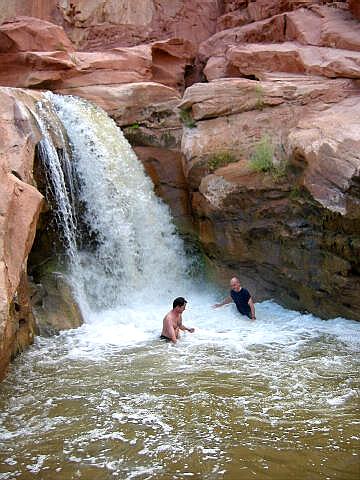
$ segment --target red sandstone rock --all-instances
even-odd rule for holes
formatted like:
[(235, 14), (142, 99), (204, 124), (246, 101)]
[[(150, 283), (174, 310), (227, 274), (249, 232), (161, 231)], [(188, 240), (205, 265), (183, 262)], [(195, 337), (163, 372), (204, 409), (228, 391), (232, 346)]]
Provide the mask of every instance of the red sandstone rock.
[[(290, 39), (306, 46), (310, 45), (317, 46), (330, 47), (338, 49), (359, 51), (360, 39), (360, 29), (358, 24), (346, 10), (332, 8), (325, 6), (314, 5), (311, 9), (300, 8), (294, 11), (275, 16), (269, 19), (254, 22), (247, 25), (218, 32), (200, 45), (199, 53), (203, 60), (209, 59), (204, 71), (208, 80), (223, 77), (233, 77), (238, 75), (234, 66), (229, 60), (227, 53), (234, 46), (240, 48), (244, 47), (244, 43), (252, 44), (263, 43), (280, 43)], [(317, 61), (322, 62), (322, 58), (325, 54), (325, 61), (332, 60), (326, 58), (332, 53), (322, 53)], [(340, 52), (337, 56), (351, 57), (351, 53)], [(273, 71), (275, 71), (276, 59), (270, 57), (269, 62), (273, 64)], [(297, 45), (294, 43), (294, 57), (298, 54)], [(305, 67), (301, 70), (285, 70), (288, 71), (307, 71)], [(288, 51), (288, 64), (292, 54)], [(262, 58), (256, 58), (255, 62), (262, 62)], [(344, 71), (342, 76), (348, 76), (348, 71)], [(310, 69), (309, 73), (321, 73), (314, 71)], [(284, 53), (279, 53), (284, 61)], [(314, 49), (314, 56), (319, 55)], [(345, 65), (347, 61), (339, 61)], [(307, 57), (311, 56), (307, 52)]]
[(311, 45), (360, 51), (360, 32), (359, 23), (346, 11), (325, 6), (318, 6), (311, 9), (312, 10), (299, 9), (286, 15), (286, 40), (295, 40), (305, 45)]
[(180, 107), (189, 110), (195, 120), (209, 120), (197, 122), (195, 128), (186, 128), (182, 140), (182, 151), (184, 155), (184, 170), (192, 188), (197, 188), (204, 173), (209, 172), (209, 166), (216, 156), (226, 152), (233, 161), (249, 158), (256, 142), (264, 135), (271, 137), (277, 149), (276, 154), (280, 159), (283, 149), (287, 150), (286, 139), (291, 128), (295, 128), (300, 118), (319, 110), (323, 110), (325, 106), (340, 101), (346, 97), (357, 92), (357, 86), (349, 80), (327, 80), (315, 77), (289, 76), (262, 82), (243, 79), (226, 79), (192, 86), (186, 91)]
[[(7, 53), (0, 54), (0, 58), (3, 68), (0, 72), (0, 83), (7, 86), (61, 89), (92, 85), (106, 85), (153, 80), (182, 90), (185, 85), (185, 70), (187, 66), (192, 64), (195, 56), (194, 46), (190, 42), (179, 39), (170, 39), (165, 41), (154, 42), (153, 44), (124, 48), (116, 48), (111, 51), (103, 52), (72, 52), (60, 51), (50, 52), (46, 51)], [(48, 22), (38, 21), (35, 24), (48, 28)]]
[(255, 75), (260, 79), (262, 72), (278, 72), (305, 73), (315, 75), (320, 75), (331, 78), (337, 77), (360, 78), (360, 53), (351, 51), (347, 51), (322, 47), (317, 47), (301, 46), (287, 42), (280, 44), (254, 45), (254, 44), (235, 47), (231, 47), (227, 53), (227, 58), (230, 64), (239, 70), (240, 75)]
[(64, 27), (72, 41), (85, 50), (99, 51), (116, 47), (132, 46), (173, 37), (180, 37), (197, 44), (203, 41), (214, 33), (216, 28), (216, 21), (220, 13), (219, 0), (171, 0), (121, 0), (79, 0), (75, 2), (68, 0), (59, 1), (53, 0), (23, 1), (5, 2), (0, 13), (0, 23), (9, 18), (21, 15), (27, 15), (50, 21)]
[(112, 52), (100, 53), (89, 53), (77, 52), (69, 55), (65, 52), (32, 52), (13, 54), (0, 54), (0, 61), (4, 67), (0, 72), (0, 83), (3, 85), (21, 87), (45, 87), (51, 89), (67, 88), (88, 85), (125, 83), (147, 80), (151, 80), (151, 49), (147, 46), (116, 49)]
[(191, 42), (174, 38), (169, 40), (156, 42), (151, 45), (152, 53), (152, 78), (153, 80), (168, 86), (182, 90), (184, 89), (185, 67), (192, 64), (196, 53), (194, 46)]
[(353, 16), (359, 20), (360, 20), (360, 4), (358, 0), (348, 0), (349, 6), (349, 8)]
[(0, 53), (28, 52), (31, 51), (73, 51), (74, 48), (64, 31), (63, 28), (46, 21), (31, 17), (17, 17), (0, 25)]
[(249, 23), (250, 19), (246, 11), (238, 11), (236, 12), (227, 13), (218, 18), (217, 24), (217, 32), (242, 26)]
[(311, 193), (313, 197), (328, 209), (338, 212), (344, 215), (348, 214), (356, 218), (360, 217), (360, 200), (357, 195), (348, 195), (353, 179), (360, 174), (360, 160), (359, 156), (360, 144), (360, 96), (358, 95), (346, 99), (323, 111), (310, 114), (301, 119), (298, 124), (289, 134), (289, 144), (291, 149), (301, 161), (305, 162), (304, 185)]
[(59, 81), (51, 84), (50, 88), (56, 89), (77, 87), (91, 85), (108, 85), (150, 80), (152, 76), (151, 69), (151, 49), (147, 46), (138, 46), (140, 47), (119, 48), (109, 52), (93, 52), (89, 53), (81, 52), (76, 53), (73, 58), (76, 67)]
[(13, 54), (0, 54), (0, 61), (2, 68), (0, 71), (0, 84), (4, 86), (21, 87), (36, 87), (44, 85), (51, 85), (51, 82), (59, 80), (70, 73), (75, 66), (66, 52), (20, 52)]
[(197, 83), (187, 89), (179, 106), (180, 109), (191, 110), (192, 117), (197, 120), (220, 117), (242, 112), (253, 110), (261, 111), (266, 108), (280, 105), (286, 103), (300, 104), (304, 105), (313, 102), (315, 98), (327, 103), (334, 103), (340, 101), (356, 89), (351, 80), (343, 79), (331, 80), (308, 76), (297, 75), (274, 78), (261, 82), (245, 79), (220, 79), (207, 83)]
[[(292, 10), (293, 6), (291, 0), (257, 0), (253, 2), (248, 2), (247, 10), (251, 19), (255, 21), (261, 20), (267, 18), (280, 14), (284, 12)], [(313, 2), (305, 2), (308, 3), (315, 3)]]
[[(116, 121), (119, 126), (123, 126), (143, 123), (152, 124), (153, 128), (165, 125), (169, 127), (174, 126), (174, 112), (180, 100), (180, 95), (175, 89), (153, 82), (141, 82), (135, 83), (116, 85), (96, 85), (57, 90), (58, 93), (75, 95), (86, 99), (102, 107)], [(175, 126), (179, 126), (178, 119)]]
[(285, 17), (281, 15), (275, 17), (240, 27), (234, 28), (217, 33), (201, 44), (199, 48), (199, 53), (202, 59), (206, 59), (213, 56), (223, 56), (230, 46), (246, 43), (269, 42), (280, 42), (284, 41)]
[(16, 92), (10, 89), (2, 89), (0, 93), (0, 125), (2, 134), (0, 140), (1, 159), (0, 164), (0, 271), (0, 378), (2, 378), (9, 362), (10, 358), (32, 341), (34, 332), (34, 323), (31, 310), (28, 306), (29, 300), (26, 288), (26, 270), (27, 258), (35, 236), (37, 220), (42, 206), (43, 197), (32, 185), (32, 162), (36, 143), (39, 139), (39, 132), (34, 124), (30, 114), (26, 109), (22, 99), (26, 102), (33, 103), (33, 99), (24, 92)]
[(170, 2), (163, 0), (139, 0), (135, 2), (131, 0), (125, 0), (121, 4), (116, 0), (90, 0), (77, 2), (76, 9), (70, 1), (63, 2), (61, 6), (62, 12), (67, 24), (70, 37), (80, 45), (83, 50), (88, 49), (96, 50), (118, 46), (128, 46), (156, 40), (162, 40), (170, 37), (183, 38), (197, 45), (215, 32), (217, 18), (219, 14), (219, 5), (217, 0), (209, 0), (205, 2), (201, 0), (174, 0)]
[(349, 12), (338, 9), (334, 9), (324, 6), (318, 7), (313, 10), (323, 18), (322, 23), (320, 41), (321, 41), (321, 45), (336, 48), (360, 51), (360, 27), (359, 22), (352, 17)]
[(178, 151), (149, 147), (135, 147), (135, 152), (144, 165), (146, 172), (151, 178), (154, 184), (156, 194), (160, 196), (169, 206), (175, 221), (179, 225), (183, 231), (187, 231), (191, 230), (191, 217), (188, 188), (183, 172), (181, 155)]

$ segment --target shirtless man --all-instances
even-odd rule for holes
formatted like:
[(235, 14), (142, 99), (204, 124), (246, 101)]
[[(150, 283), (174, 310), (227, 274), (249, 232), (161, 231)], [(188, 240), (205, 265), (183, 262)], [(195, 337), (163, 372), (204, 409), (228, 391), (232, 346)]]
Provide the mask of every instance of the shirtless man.
[(187, 331), (191, 333), (194, 333), (194, 328), (188, 328), (182, 324), (182, 314), (185, 310), (187, 301), (182, 297), (177, 297), (173, 302), (173, 309), (167, 313), (163, 320), (163, 327), (162, 332), (160, 338), (171, 342), (176, 343), (179, 336), (179, 330)]

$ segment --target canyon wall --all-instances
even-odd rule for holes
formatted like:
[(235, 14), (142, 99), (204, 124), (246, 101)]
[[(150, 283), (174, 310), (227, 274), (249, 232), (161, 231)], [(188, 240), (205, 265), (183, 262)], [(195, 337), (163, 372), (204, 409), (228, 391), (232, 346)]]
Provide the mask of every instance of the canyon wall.
[(33, 244), (37, 223), (42, 205), (43, 197), (35, 187), (32, 172), (35, 147), (40, 138), (40, 133), (25, 106), (26, 102), (34, 103), (35, 96), (20, 90), (15, 96), (10, 89), (1, 89), (0, 90), (0, 125), (1, 129), (0, 146), (1, 157), (0, 172), (1, 189), (0, 198), (0, 337), (0, 378), (2, 378), (10, 359), (32, 342), (35, 331), (35, 324), (30, 302), (27, 273), (27, 259)]
[[(201, 244), (210, 275), (221, 285), (226, 286), (230, 275), (239, 274), (256, 299), (273, 298), (291, 307), (312, 312), (324, 318), (339, 316), (360, 320), (360, 30), (358, 1), (264, 0), (185, 1), (143, 0), (138, 2), (105, 0), (73, 1), (4, 2), (0, 0), (0, 84), (4, 98), (2, 112), (4, 124), (12, 126), (2, 141), (1, 175), (3, 212), (19, 211), (22, 224), (11, 226), (14, 215), (2, 213), (2, 311), (3, 365), (32, 338), (34, 329), (26, 279), (26, 263), (33, 241), (42, 201), (33, 178), (32, 169), (39, 132), (19, 103), (16, 93), (34, 101), (43, 89), (90, 99), (106, 110), (122, 128), (154, 182), (155, 190), (170, 206), (179, 230)], [(24, 132), (19, 140), (19, 124)], [(37, 244), (35, 258), (42, 246)]]

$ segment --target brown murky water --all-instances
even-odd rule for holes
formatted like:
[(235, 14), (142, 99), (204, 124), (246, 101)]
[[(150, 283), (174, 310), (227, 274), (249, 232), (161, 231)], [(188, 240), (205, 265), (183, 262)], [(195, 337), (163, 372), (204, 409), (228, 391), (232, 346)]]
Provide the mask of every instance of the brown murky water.
[(116, 323), (112, 317), (51, 339), (40, 339), (34, 347), (15, 362), (7, 379), (0, 387), (0, 479), (85, 480), (130, 479), (290, 479), (331, 479), (354, 480), (359, 478), (359, 324), (339, 319), (328, 322), (284, 310), (270, 302), (258, 306), (258, 320), (254, 323), (238, 318), (233, 310), (210, 312), (205, 319), (200, 299), (187, 314), (196, 329), (195, 335), (188, 334), (174, 347), (159, 340), (157, 312), (137, 312), (147, 322)]

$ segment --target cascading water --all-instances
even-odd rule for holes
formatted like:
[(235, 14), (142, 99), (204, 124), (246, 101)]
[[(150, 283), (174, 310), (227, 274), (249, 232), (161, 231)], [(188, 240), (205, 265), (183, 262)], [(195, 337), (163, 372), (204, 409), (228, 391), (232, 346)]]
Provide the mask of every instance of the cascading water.
[(81, 273), (86, 291), (92, 305), (97, 308), (111, 307), (120, 303), (127, 304), (142, 297), (144, 301), (165, 295), (169, 296), (177, 288), (185, 275), (187, 261), (183, 255), (181, 242), (175, 234), (168, 210), (155, 196), (151, 182), (145, 175), (143, 168), (121, 131), (104, 111), (83, 100), (71, 97), (64, 97), (48, 94), (56, 108), (59, 116), (66, 129), (72, 146), (74, 163), (80, 182), (80, 200), (85, 206), (84, 216), (87, 227), (95, 237), (96, 247), (87, 252), (82, 251), (81, 266)]
[[(155, 199), (150, 183), (120, 132), (104, 113), (79, 99), (49, 95), (72, 143), (73, 161), (79, 180), (79, 193), (90, 241), (84, 244), (72, 273), (74, 281), (82, 282), (93, 307), (82, 327), (49, 339), (37, 338), (35, 346), (16, 360), (7, 379), (0, 387), (0, 479), (84, 480), (179, 479), (220, 480), (255, 479), (260, 480), (321, 479), (358, 480), (360, 425), (358, 421), (360, 324), (350, 320), (334, 319), (326, 322), (312, 316), (284, 309), (272, 302), (256, 303), (257, 320), (252, 322), (239, 315), (232, 304), (214, 311), (210, 306), (223, 295), (206, 285), (196, 288), (186, 276), (187, 263), (165, 207)], [(163, 316), (171, 307), (172, 298), (183, 294), (190, 301), (184, 315), (184, 324), (195, 327), (195, 334), (185, 334), (174, 347), (159, 339)]]
[[(67, 143), (64, 138), (63, 127), (52, 108), (51, 103), (42, 102), (38, 104), (38, 112), (32, 112), (39, 126), (42, 136), (38, 146), (38, 150), (44, 166), (47, 188), (51, 191), (50, 196), (54, 203), (54, 214), (58, 228), (58, 232), (65, 247), (70, 260), (70, 264), (77, 264), (76, 222), (75, 207), (76, 183), (74, 179), (74, 175), (71, 160), (68, 153)], [(56, 148), (52, 135), (56, 136), (60, 148)]]

